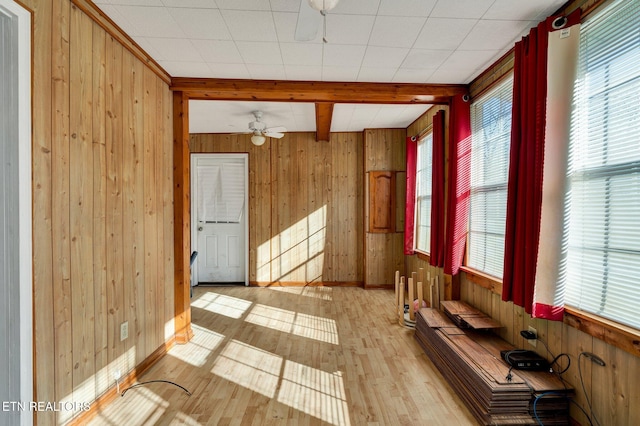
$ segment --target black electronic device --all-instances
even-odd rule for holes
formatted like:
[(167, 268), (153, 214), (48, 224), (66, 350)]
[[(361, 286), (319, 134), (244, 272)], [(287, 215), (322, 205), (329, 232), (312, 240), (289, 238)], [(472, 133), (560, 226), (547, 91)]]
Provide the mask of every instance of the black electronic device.
[(516, 349), (512, 350), (505, 350), (501, 351), (501, 357), (508, 365), (514, 369), (519, 370), (539, 371), (548, 370), (550, 367), (548, 361), (533, 351)]

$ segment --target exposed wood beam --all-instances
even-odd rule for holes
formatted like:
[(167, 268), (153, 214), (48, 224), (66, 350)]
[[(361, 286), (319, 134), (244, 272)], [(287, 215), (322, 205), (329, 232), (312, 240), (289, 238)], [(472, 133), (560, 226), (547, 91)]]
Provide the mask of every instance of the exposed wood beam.
[(316, 141), (328, 141), (330, 137), (330, 131), (334, 104), (325, 102), (319, 102), (315, 104), (316, 122)]
[(189, 200), (190, 188), (190, 171), (189, 166), (190, 162), (188, 116), (188, 99), (182, 92), (173, 92), (173, 132), (174, 184), (174, 250), (175, 254), (174, 277), (175, 334), (177, 343), (187, 343), (193, 335), (191, 324), (190, 273), (190, 204)]
[(245, 101), (356, 103), (393, 104), (445, 104), (449, 102), (450, 97), (460, 94), (467, 93), (467, 85), (443, 84), (382, 83), (348, 82), (321, 82), (269, 80), (213, 79), (205, 78), (172, 78), (171, 90), (183, 92), (190, 99), (230, 100)]

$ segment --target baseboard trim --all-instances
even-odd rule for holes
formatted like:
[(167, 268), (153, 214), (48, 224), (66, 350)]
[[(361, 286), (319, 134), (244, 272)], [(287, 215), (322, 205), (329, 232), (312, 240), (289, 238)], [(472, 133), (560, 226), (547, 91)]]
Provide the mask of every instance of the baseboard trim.
[(263, 282), (259, 281), (252, 281), (248, 284), (253, 287), (302, 287), (306, 286), (313, 287), (363, 287), (363, 282), (359, 281), (323, 281), (319, 282), (287, 281)]
[[(175, 335), (158, 348), (125, 376), (120, 382), (120, 390), (125, 389), (135, 383), (137, 379), (161, 359), (176, 343)], [(83, 412), (69, 421), (66, 425), (73, 426), (79, 426), (87, 423), (101, 412), (103, 408), (107, 406), (115, 400), (119, 395), (115, 385), (113, 385), (92, 403), (89, 410)]]

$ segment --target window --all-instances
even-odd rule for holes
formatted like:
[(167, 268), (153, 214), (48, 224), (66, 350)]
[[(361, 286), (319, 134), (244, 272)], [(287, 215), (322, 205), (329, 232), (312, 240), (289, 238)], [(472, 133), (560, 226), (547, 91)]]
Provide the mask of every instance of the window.
[(431, 131), (418, 141), (417, 149), (416, 180), (416, 235), (415, 244), (417, 250), (426, 253), (430, 253), (431, 215), (432, 183), (433, 145), (433, 139)]
[(616, 1), (583, 25), (581, 30), (579, 60), (570, 143), (569, 188), (567, 200), (568, 226), (568, 242), (566, 286), (566, 303), (577, 308), (640, 329), (640, 318), (637, 314), (640, 298), (638, 283), (640, 272), (640, 34), (640, 2)]
[(471, 168), (471, 187), (467, 260), (465, 265), (496, 277), (502, 277), (503, 269), (509, 154), (511, 124), (513, 79), (510, 77), (476, 100), (471, 106), (472, 151)]

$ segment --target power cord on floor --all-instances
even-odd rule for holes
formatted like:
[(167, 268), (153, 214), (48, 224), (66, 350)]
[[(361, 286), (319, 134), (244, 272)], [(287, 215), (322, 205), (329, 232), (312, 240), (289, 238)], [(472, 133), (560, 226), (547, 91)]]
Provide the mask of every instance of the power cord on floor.
[(138, 387), (148, 384), (153, 383), (166, 383), (171, 384), (178, 387), (182, 389), (190, 396), (192, 395), (191, 392), (184, 387), (174, 382), (166, 380), (151, 380), (149, 381), (148, 381), (137, 383), (129, 387), (122, 391), (121, 396), (122, 397), (124, 397), (125, 393), (129, 390)]

